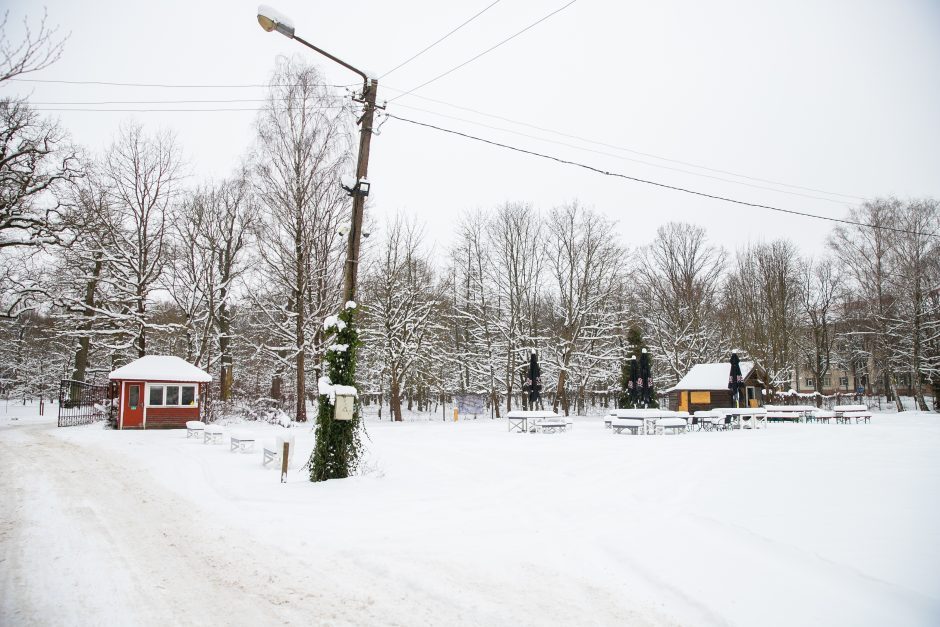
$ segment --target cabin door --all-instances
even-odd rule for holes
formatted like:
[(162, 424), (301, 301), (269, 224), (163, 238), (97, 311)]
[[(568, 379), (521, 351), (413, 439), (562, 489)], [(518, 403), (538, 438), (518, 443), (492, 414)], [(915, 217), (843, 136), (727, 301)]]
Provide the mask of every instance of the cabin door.
[(678, 391), (678, 411), (688, 411), (689, 391)]
[(144, 403), (144, 382), (124, 382), (125, 387), (123, 396), (122, 419), (121, 428), (141, 428), (143, 425)]

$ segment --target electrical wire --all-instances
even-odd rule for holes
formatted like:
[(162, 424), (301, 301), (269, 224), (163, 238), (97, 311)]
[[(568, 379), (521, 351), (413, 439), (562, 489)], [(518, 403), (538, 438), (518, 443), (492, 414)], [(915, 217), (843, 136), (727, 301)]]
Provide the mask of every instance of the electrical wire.
[(753, 188), (844, 205), (846, 201), (786, 190), (721, 177), (656, 163), (603, 151), (545, 138), (510, 129), (498, 127), (413, 106), (398, 103), (394, 106), (409, 109), (502, 132), (509, 133), (530, 139), (566, 147), (582, 151), (640, 164), (690, 175)]
[(675, 159), (595, 140), (498, 115), (463, 106), (418, 94), (409, 93), (387, 85), (383, 88), (401, 92), (405, 95), (491, 118), (549, 133), (563, 137), (646, 157), (695, 168), (719, 174), (723, 174), (753, 181), (786, 187), (858, 200), (867, 200), (862, 196), (830, 191), (822, 189), (797, 185), (774, 180), (751, 176), (728, 170), (714, 168), (691, 162)]
[(90, 108), (37, 108), (33, 111), (48, 112), (98, 112), (102, 113), (113, 112), (133, 113), (154, 112), (177, 112), (181, 113), (212, 112), (262, 111), (262, 108), (217, 108), (195, 109), (166, 108), (160, 109), (112, 109)]
[(439, 126), (402, 117), (386, 112), (384, 115), (392, 119), (458, 136), (463, 138), (567, 165), (577, 167), (603, 175), (628, 180), (661, 188), (734, 204), (838, 223), (915, 235), (924, 235), (940, 238), (937, 233), (921, 233), (891, 226), (876, 225), (844, 219), (831, 217), (740, 200), (631, 176), (621, 173), (609, 171), (586, 164), (490, 140)]
[(388, 101), (391, 102), (396, 100), (428, 85), (471, 63), (477, 59), (498, 48), (570, 6), (578, 0), (570, 0), (569, 2), (512, 35), (462, 63), (448, 70), (394, 98)]
[[(383, 88), (401, 93), (393, 100), (406, 95), (490, 118), (499, 120), (566, 138), (645, 157), (725, 175), (741, 178), (752, 181), (857, 200), (866, 200), (863, 196), (830, 191), (818, 188), (797, 185), (771, 179), (757, 177), (637, 150), (568, 133), (499, 115), (421, 95), (386, 85)], [(14, 78), (10, 81), (41, 83), (59, 83), (83, 85), (99, 85), (137, 87), (191, 88), (247, 88), (270, 87), (266, 84), (211, 85), (154, 84), (93, 81), (79, 81)], [(233, 99), (225, 100), (136, 101), (67, 102), (31, 103), (36, 105), (51, 106), (125, 104), (174, 104), (260, 102), (264, 99)], [(344, 88), (345, 85), (317, 84), (316, 87)], [(41, 109), (45, 111), (63, 111), (68, 109)], [(273, 85), (280, 88), (292, 85)], [(153, 110), (146, 109), (140, 111), (148, 112)], [(486, 125), (465, 120), (470, 123)], [(85, 109), (73, 109), (80, 112)]]
[(414, 55), (393, 68), (387, 71), (379, 77), (381, 79), (414, 60), (446, 39), (480, 16), (502, 0), (496, 0), (436, 41), (423, 49)]
[[(257, 88), (301, 86), (298, 84), (183, 84), (139, 83), (96, 81), (87, 81), (40, 79), (33, 79), (13, 78), (9, 81), (19, 82), (82, 85), (155, 88), (213, 89), (218, 88)], [(312, 84), (311, 87), (323, 87), (342, 88), (346, 86), (337, 84)]]

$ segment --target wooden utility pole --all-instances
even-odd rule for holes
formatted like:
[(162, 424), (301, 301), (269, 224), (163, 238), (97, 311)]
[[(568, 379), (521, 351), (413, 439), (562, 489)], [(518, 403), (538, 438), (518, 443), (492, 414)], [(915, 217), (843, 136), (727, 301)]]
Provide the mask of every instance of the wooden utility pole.
[(362, 99), (365, 107), (360, 122), (360, 140), (356, 176), (356, 183), (353, 194), (352, 219), (348, 237), (347, 256), (344, 271), (344, 290), (343, 295), (344, 301), (354, 301), (356, 292), (362, 227), (365, 200), (365, 196), (359, 189), (359, 181), (367, 178), (369, 157), (376, 101), (378, 81), (373, 78), (365, 78)]

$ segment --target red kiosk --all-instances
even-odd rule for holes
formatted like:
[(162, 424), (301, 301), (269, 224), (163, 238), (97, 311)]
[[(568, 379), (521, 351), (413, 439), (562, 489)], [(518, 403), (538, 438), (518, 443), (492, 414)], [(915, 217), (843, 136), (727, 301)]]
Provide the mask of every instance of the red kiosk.
[(117, 385), (118, 414), (115, 426), (120, 429), (184, 428), (187, 421), (199, 420), (211, 377), (208, 373), (176, 356), (145, 356), (110, 373), (109, 379)]

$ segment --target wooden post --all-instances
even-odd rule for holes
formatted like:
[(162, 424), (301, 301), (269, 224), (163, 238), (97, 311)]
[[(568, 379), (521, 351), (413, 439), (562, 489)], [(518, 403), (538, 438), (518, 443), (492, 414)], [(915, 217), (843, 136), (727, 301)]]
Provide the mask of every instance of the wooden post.
[(282, 456), (281, 465), (281, 483), (286, 483), (287, 477), (288, 468), (289, 452), (289, 443), (285, 441), (283, 444)]

